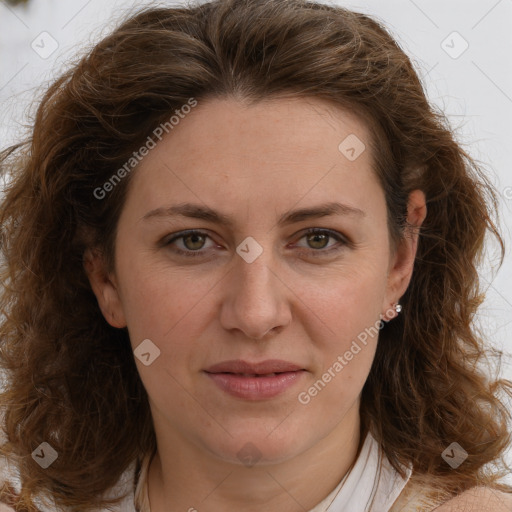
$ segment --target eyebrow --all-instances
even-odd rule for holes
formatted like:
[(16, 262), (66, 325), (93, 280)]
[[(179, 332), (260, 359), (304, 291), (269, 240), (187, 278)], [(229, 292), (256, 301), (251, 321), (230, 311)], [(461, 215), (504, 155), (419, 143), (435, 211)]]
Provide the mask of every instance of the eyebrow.
[[(235, 223), (233, 218), (205, 206), (191, 203), (185, 203), (166, 207), (161, 207), (147, 212), (142, 218), (142, 220), (147, 220), (155, 218), (172, 217), (180, 216), (190, 218), (199, 219), (232, 228)], [(307, 220), (319, 218), (327, 216), (338, 215), (357, 217), (366, 217), (365, 212), (361, 209), (336, 202), (329, 202), (329, 203), (307, 208), (303, 208), (285, 212), (279, 219), (277, 225), (281, 227)]]

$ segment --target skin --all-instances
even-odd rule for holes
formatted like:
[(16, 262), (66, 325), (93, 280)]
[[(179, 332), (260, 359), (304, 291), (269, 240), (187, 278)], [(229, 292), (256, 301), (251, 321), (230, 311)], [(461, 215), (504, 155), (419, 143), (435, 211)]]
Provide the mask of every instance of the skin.
[[(199, 103), (142, 161), (134, 173), (118, 225), (114, 271), (108, 272), (100, 253), (90, 249), (86, 254), (86, 270), (104, 316), (115, 327), (127, 327), (133, 348), (148, 338), (160, 349), (160, 356), (148, 367), (136, 359), (140, 376), (148, 393), (159, 449), (151, 464), (148, 481), (152, 512), (196, 509), (202, 512), (225, 510), (299, 512), (311, 509), (331, 492), (354, 462), (360, 441), (360, 395), (374, 357), (377, 339), (369, 337), (367, 345), (305, 406), (296, 396), (313, 385), (350, 347), (353, 340), (390, 311), (410, 283), (417, 246), (417, 234), (410, 232), (396, 248), (390, 244), (384, 193), (373, 173), (368, 131), (361, 120), (318, 99), (276, 99), (249, 106), (236, 99), (216, 99)], [(283, 358), (307, 370), (293, 387), (277, 397), (261, 401), (248, 401), (228, 395), (212, 383), (203, 370), (219, 362), (234, 359), (253, 361)], [(144, 219), (148, 212), (186, 202), (207, 206), (232, 218), (232, 227), (201, 219), (157, 215)], [(278, 218), (287, 211), (334, 201), (362, 210), (362, 214), (330, 215), (277, 226)], [(424, 193), (414, 190), (409, 199), (409, 223), (419, 228), (426, 215)], [(366, 150), (352, 162), (337, 147), (351, 133), (366, 144)], [(250, 235), (264, 250), (251, 264), (242, 259), (235, 249)], [(329, 229), (348, 239), (347, 243), (305, 235), (309, 228)], [(182, 238), (165, 246), (171, 235), (189, 229), (204, 231), (205, 239)], [(256, 464), (248, 468), (236, 453), (251, 442)], [(177, 255), (175, 248), (203, 253), (198, 258)]]

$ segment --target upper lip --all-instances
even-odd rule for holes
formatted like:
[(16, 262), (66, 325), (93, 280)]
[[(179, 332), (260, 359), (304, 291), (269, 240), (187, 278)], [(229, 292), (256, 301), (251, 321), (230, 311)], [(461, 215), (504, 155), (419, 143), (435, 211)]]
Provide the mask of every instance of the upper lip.
[(241, 360), (229, 360), (214, 365), (204, 370), (209, 373), (224, 373), (247, 374), (257, 374), (261, 375), (266, 374), (287, 372), (303, 370), (303, 368), (295, 364), (281, 360), (267, 360), (259, 362), (251, 363)]

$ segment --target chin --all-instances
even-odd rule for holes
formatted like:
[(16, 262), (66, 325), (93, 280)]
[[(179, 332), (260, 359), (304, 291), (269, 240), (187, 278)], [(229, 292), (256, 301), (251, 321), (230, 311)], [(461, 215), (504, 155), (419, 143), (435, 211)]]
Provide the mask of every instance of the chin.
[(256, 465), (273, 464), (281, 463), (291, 459), (309, 448), (307, 440), (299, 437), (299, 432), (291, 432), (287, 429), (274, 428), (272, 429), (246, 429), (242, 432), (236, 433), (230, 431), (232, 437), (226, 435), (219, 444), (210, 439), (206, 444), (208, 450), (221, 460), (229, 463), (251, 467)]

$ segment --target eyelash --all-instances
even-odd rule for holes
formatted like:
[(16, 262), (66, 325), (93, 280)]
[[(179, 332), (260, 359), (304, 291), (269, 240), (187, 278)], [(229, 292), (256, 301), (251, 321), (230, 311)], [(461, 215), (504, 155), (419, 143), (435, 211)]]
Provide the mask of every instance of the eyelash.
[[(323, 228), (312, 228), (303, 234), (299, 240), (309, 235), (316, 234), (325, 234), (339, 242), (342, 245), (335, 246), (328, 249), (302, 249), (316, 256), (320, 257), (333, 252), (338, 252), (346, 246), (350, 246), (350, 242), (337, 232)], [(200, 235), (211, 239), (207, 233), (196, 230), (189, 230), (177, 234), (170, 239), (163, 242), (163, 246), (170, 246), (176, 241), (192, 235)], [(204, 256), (204, 251), (200, 250), (195, 251), (189, 250), (185, 251), (174, 246), (173, 252), (186, 257), (197, 257)]]

